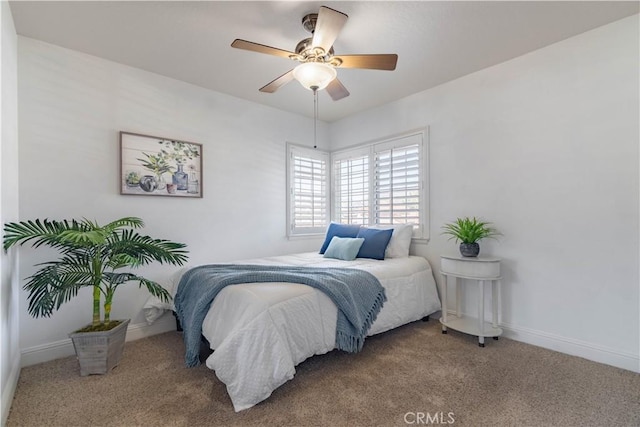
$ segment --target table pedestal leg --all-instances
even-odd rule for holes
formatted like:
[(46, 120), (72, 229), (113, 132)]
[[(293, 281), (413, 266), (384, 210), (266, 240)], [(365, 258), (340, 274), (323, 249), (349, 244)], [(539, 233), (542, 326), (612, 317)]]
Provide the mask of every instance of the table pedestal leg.
[(478, 319), (479, 341), (479, 346), (484, 348), (484, 280), (479, 280), (478, 312)]
[(460, 287), (461, 289), (460, 283), (459, 283), (462, 279), (455, 277), (454, 278), (455, 282), (456, 298), (456, 315), (459, 319), (461, 316), (461, 300), (462, 300), (461, 296), (461, 292)]
[(443, 275), (442, 298), (442, 305), (441, 309), (442, 313), (442, 333), (445, 334), (447, 333), (447, 328), (445, 325), (447, 321), (447, 293), (448, 277), (447, 275)]

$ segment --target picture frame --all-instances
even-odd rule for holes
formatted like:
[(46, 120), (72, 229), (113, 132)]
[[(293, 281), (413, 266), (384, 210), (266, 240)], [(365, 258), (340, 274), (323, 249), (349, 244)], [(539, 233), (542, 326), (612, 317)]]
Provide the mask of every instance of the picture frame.
[(202, 144), (163, 137), (120, 131), (119, 135), (120, 151), (120, 195), (159, 196), (181, 198), (203, 198), (203, 175)]

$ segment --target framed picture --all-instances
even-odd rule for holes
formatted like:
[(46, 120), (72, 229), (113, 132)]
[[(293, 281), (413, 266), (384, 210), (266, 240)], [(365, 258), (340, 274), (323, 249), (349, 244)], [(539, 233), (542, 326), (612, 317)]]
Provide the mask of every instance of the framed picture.
[(161, 196), (172, 197), (203, 197), (202, 164), (202, 145), (195, 143), (147, 135), (125, 132), (120, 132), (120, 194), (127, 195)]

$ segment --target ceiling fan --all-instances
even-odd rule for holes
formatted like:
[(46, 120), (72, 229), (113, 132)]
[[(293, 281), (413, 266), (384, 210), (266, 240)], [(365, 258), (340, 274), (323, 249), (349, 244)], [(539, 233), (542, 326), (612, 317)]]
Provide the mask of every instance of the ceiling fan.
[(335, 55), (332, 46), (349, 17), (345, 14), (327, 7), (321, 6), (318, 13), (308, 14), (302, 20), (303, 27), (312, 34), (312, 37), (306, 38), (299, 42), (293, 52), (261, 44), (239, 39), (234, 40), (231, 47), (282, 57), (300, 62), (298, 66), (275, 79), (258, 90), (262, 92), (272, 93), (294, 79), (298, 80), (304, 87), (315, 92), (325, 88), (334, 101), (341, 99), (349, 95), (348, 91), (336, 77), (336, 68), (351, 68), (385, 70), (395, 70), (398, 56), (394, 54)]

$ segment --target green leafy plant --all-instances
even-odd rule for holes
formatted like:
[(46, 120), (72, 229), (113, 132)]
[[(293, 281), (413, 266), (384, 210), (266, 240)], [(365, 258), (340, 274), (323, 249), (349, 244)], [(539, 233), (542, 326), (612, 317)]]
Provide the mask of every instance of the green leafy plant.
[(168, 172), (172, 172), (172, 167), (168, 162), (166, 157), (162, 154), (150, 154), (142, 152), (146, 159), (136, 159), (141, 162), (142, 166), (153, 173), (158, 176)]
[(187, 160), (191, 160), (199, 157), (198, 149), (195, 145), (179, 141), (171, 140), (161, 140), (157, 142), (163, 146), (160, 153), (164, 158), (174, 160), (178, 165), (185, 164)]
[[(93, 314), (91, 330), (109, 330), (119, 322), (111, 322), (110, 317), (114, 293), (119, 286), (130, 281), (137, 281), (140, 287), (145, 286), (150, 293), (164, 301), (172, 299), (169, 293), (156, 282), (129, 272), (118, 272), (124, 268), (135, 268), (155, 262), (182, 265), (187, 261), (187, 245), (141, 235), (135, 230), (144, 226), (143, 220), (135, 217), (125, 217), (102, 226), (86, 219), (57, 221), (48, 219), (7, 223), (4, 227), (3, 247), (5, 251), (15, 245), (30, 243), (32, 247), (48, 246), (58, 250), (61, 256), (58, 260), (37, 264), (43, 267), (27, 279), (24, 289), (28, 292), (28, 312), (35, 317), (48, 317), (64, 303), (76, 296), (82, 287), (93, 287)], [(101, 318), (101, 303), (104, 298), (104, 317)]]
[(474, 217), (472, 218), (467, 217), (463, 218), (457, 218), (454, 222), (443, 225), (444, 230), (442, 234), (450, 235), (451, 236), (449, 240), (454, 239), (463, 243), (468, 244), (475, 243), (484, 238), (496, 238), (496, 236), (501, 235), (495, 228), (491, 227), (491, 223), (479, 220)]

